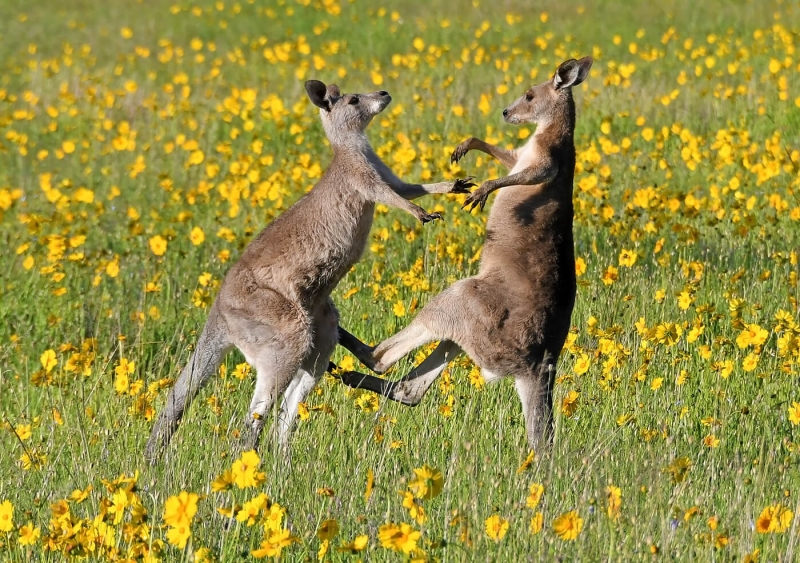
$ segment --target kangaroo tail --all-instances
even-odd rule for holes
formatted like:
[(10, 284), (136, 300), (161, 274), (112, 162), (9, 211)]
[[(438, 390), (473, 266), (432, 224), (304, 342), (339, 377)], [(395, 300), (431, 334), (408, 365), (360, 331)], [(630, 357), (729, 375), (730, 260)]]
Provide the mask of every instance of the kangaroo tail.
[(216, 372), (231, 344), (225, 323), (215, 304), (210, 310), (208, 319), (199, 338), (194, 351), (169, 394), (166, 404), (159, 415), (148, 440), (144, 453), (146, 460), (153, 464), (159, 460), (175, 431), (183, 414), (195, 396)]

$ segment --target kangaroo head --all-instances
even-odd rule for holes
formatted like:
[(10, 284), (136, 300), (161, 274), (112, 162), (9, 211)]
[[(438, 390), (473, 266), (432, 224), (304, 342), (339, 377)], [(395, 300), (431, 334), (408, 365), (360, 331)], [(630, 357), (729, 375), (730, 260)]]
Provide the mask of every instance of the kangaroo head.
[(363, 132), (369, 124), (375, 115), (379, 114), (393, 100), (386, 90), (362, 94), (341, 94), (339, 88), (334, 83), (326, 86), (323, 82), (316, 80), (310, 80), (305, 83), (305, 88), (311, 102), (320, 108), (320, 115), (323, 126), (330, 141), (334, 144), (344, 141), (349, 135)]
[(579, 60), (570, 59), (562, 63), (555, 72), (552, 79), (528, 89), (525, 94), (503, 110), (503, 116), (506, 122), (515, 124), (522, 123), (529, 123), (546, 124), (563, 115), (564, 109), (568, 111), (572, 104), (571, 87), (582, 83), (588, 74), (593, 62), (592, 57), (585, 57)]

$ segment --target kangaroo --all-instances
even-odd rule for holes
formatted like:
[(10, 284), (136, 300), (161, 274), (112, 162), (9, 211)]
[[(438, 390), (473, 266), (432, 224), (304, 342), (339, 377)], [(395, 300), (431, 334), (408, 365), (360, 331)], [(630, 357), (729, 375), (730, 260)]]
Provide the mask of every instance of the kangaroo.
[(464, 350), (480, 368), (487, 382), (508, 375), (513, 376), (522, 405), (528, 443), (534, 449), (553, 442), (552, 398), (556, 363), (568, 333), (576, 294), (572, 196), (575, 161), (574, 133), (575, 109), (571, 88), (585, 81), (594, 59), (587, 57), (578, 60), (570, 59), (560, 65), (551, 80), (532, 87), (502, 112), (506, 123), (537, 123), (536, 132), (523, 147), (508, 151), (472, 137), (459, 145), (450, 158), (455, 163), (471, 150), (478, 150), (493, 156), (511, 170), (509, 176), (484, 182), (464, 203), (465, 209), (483, 208), (490, 193), (503, 188), (491, 208), (478, 275), (460, 280), (431, 300), (406, 328), (373, 348), (344, 333), (341, 342), (374, 372), (382, 373), (413, 349), (432, 341), (442, 341), (424, 361), (399, 381), (393, 382), (351, 371), (340, 375), (345, 384), (374, 391), (407, 405), (417, 405), (450, 360)]
[(217, 370), (226, 353), (235, 345), (257, 372), (255, 389), (249, 412), (244, 446), (257, 447), (265, 416), (281, 394), (284, 398), (278, 418), (279, 444), (286, 446), (300, 404), (327, 368), (338, 339), (338, 312), (329, 296), (336, 285), (361, 256), (366, 244), (377, 202), (403, 209), (424, 223), (441, 218), (408, 201), (428, 193), (468, 193), (471, 179), (429, 184), (407, 184), (394, 175), (372, 149), (364, 129), (393, 100), (385, 90), (363, 94), (341, 94), (338, 87), (312, 79), (304, 84), (308, 97), (318, 108), (324, 130), (334, 152), (332, 161), (315, 187), (263, 230), (246, 249), (224, 279), (192, 356), (180, 375), (156, 421), (145, 449), (145, 457), (153, 464), (160, 458), (190, 401)]

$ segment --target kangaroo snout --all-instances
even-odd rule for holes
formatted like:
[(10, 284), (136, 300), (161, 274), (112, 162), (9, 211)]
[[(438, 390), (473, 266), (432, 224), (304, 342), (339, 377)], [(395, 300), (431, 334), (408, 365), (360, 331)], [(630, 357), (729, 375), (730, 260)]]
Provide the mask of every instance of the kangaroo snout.
[(387, 91), (381, 90), (373, 93), (368, 96), (374, 105), (374, 109), (375, 113), (379, 113), (383, 111), (392, 101), (392, 97)]
[(508, 108), (507, 108), (502, 111), (502, 114), (505, 119), (508, 115)]

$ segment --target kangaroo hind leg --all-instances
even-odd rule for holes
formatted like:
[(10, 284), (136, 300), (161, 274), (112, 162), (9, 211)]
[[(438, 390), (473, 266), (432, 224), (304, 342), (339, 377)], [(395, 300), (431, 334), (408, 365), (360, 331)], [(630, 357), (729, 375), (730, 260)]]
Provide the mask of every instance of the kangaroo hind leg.
[(366, 344), (342, 327), (338, 326), (338, 344), (349, 351), (360, 361), (370, 369), (374, 369), (375, 362), (372, 356), (375, 348)]
[(304, 360), (295, 377), (284, 395), (278, 419), (278, 438), (280, 446), (288, 452), (289, 441), (294, 424), (295, 424), (300, 402), (302, 403), (328, 368), (330, 359), (336, 346), (339, 337), (338, 326), (338, 312), (332, 302), (328, 299), (314, 315), (314, 342), (312, 350)]
[(474, 307), (475, 289), (481, 282), (474, 278), (468, 278), (457, 282), (439, 294), (425, 306), (408, 326), (393, 336), (383, 341), (374, 349), (373, 356), (375, 363), (373, 370), (382, 374), (401, 358), (420, 346), (433, 341), (453, 341), (462, 349), (471, 355), (472, 350), (481, 337), (483, 320)]
[(290, 384), (297, 375), (302, 359), (302, 355), (289, 352), (279, 346), (272, 346), (261, 350), (255, 358), (248, 358), (248, 362), (254, 364), (256, 371), (256, 383), (254, 393), (250, 405), (246, 422), (249, 435), (245, 438), (244, 445), (245, 449), (256, 449), (267, 418), (278, 397), (284, 394)]
[(408, 406), (416, 406), (422, 399), (435, 380), (439, 377), (450, 361), (462, 351), (453, 341), (442, 341), (428, 357), (400, 380), (392, 382), (370, 375), (353, 372), (347, 372), (340, 375), (342, 382), (351, 387), (369, 390), (385, 396), (390, 399)]
[(515, 385), (521, 401), (525, 422), (527, 439), (530, 447), (535, 450), (548, 447), (553, 443), (553, 390), (555, 378), (555, 359), (547, 358), (531, 371), (521, 376), (515, 376)]
[(232, 346), (226, 326), (216, 306), (212, 306), (207, 320), (193, 353), (170, 392), (165, 405), (159, 415), (146, 445), (144, 456), (152, 465), (159, 460), (175, 432), (186, 409), (200, 390), (216, 372), (224, 357)]

